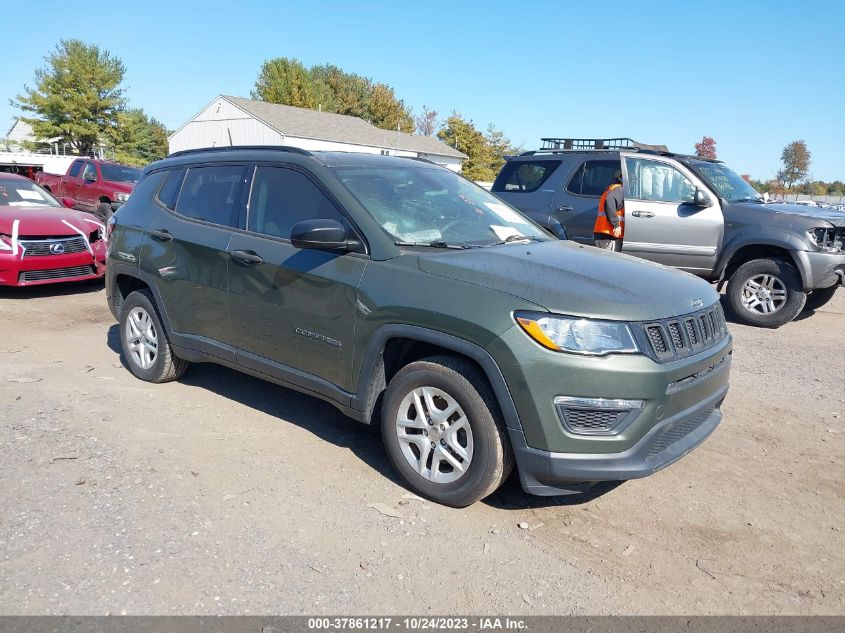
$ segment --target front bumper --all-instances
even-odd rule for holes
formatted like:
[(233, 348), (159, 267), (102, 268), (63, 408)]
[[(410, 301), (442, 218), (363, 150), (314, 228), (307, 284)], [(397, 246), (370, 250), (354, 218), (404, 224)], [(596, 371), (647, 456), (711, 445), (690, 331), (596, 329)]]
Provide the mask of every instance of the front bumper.
[(802, 271), (802, 279), (805, 290), (828, 288), (837, 284), (845, 284), (845, 253), (829, 253), (806, 251), (794, 251), (795, 257), (800, 263)]
[(577, 453), (558, 453), (539, 450), (527, 446), (524, 434), (520, 431), (509, 428), (509, 434), (519, 468), (520, 481), (524, 490), (530, 494), (548, 496), (581, 492), (594, 482), (623, 480), (646, 477), (679, 460), (698, 446), (715, 430), (722, 418), (720, 407), (728, 388), (726, 384), (708, 399), (657, 424), (636, 444), (625, 452), (602, 455)]
[(18, 287), (40, 285), (63, 282), (85, 281), (102, 277), (106, 271), (105, 248), (103, 241), (91, 243), (93, 254), (87, 251), (77, 253), (23, 258), (6, 253), (0, 254), (0, 286), (14, 286)]

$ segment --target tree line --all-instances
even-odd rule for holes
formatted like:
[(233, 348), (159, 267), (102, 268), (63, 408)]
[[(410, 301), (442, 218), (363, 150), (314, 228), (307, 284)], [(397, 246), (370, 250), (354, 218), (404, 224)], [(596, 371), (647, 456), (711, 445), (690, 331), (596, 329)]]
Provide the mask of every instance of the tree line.
[[(129, 108), (124, 81), (126, 70), (121, 60), (108, 51), (75, 39), (61, 41), (45, 58), (45, 64), (36, 70), (33, 86), (27, 86), (9, 103), (23, 112), (21, 120), (31, 125), (37, 142), (24, 142), (25, 149), (34, 149), (47, 142), (63, 145), (82, 155), (93, 155), (99, 147), (106, 147), (119, 162), (141, 165), (163, 158), (168, 152), (168, 129), (140, 108)], [(264, 62), (259, 71), (251, 97), (263, 101), (360, 117), (380, 128), (437, 137), (469, 157), (463, 167), (463, 175), (473, 180), (492, 180), (504, 164), (506, 154), (518, 152), (500, 130), (491, 124), (483, 133), (456, 111), (441, 121), (438, 112), (424, 106), (418, 115), (398, 97), (391, 86), (341, 69), (330, 64), (307, 67), (294, 58), (274, 58)], [(5, 139), (6, 150), (11, 143)]]
[[(777, 194), (792, 193), (820, 196), (845, 196), (845, 184), (841, 181), (826, 182), (817, 180), (810, 180), (810, 168), (812, 160), (812, 155), (804, 140), (795, 140), (786, 145), (783, 149), (781, 155), (781, 166), (773, 179), (765, 180), (759, 180), (752, 178), (748, 173), (741, 176), (758, 191)], [(695, 144), (695, 155), (703, 158), (716, 159), (716, 142), (712, 137), (704, 136), (700, 142)]]

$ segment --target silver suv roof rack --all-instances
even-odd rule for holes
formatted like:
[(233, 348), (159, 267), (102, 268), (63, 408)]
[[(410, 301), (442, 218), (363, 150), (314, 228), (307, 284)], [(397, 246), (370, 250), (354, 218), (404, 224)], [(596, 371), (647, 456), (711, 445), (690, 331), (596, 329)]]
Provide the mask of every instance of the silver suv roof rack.
[(558, 137), (545, 137), (541, 139), (543, 146), (538, 150), (533, 150), (522, 154), (527, 155), (539, 153), (615, 151), (625, 150), (632, 151), (649, 151), (659, 153), (669, 153), (668, 147), (664, 145), (652, 145), (641, 143), (627, 137), (592, 139), (582, 139)]

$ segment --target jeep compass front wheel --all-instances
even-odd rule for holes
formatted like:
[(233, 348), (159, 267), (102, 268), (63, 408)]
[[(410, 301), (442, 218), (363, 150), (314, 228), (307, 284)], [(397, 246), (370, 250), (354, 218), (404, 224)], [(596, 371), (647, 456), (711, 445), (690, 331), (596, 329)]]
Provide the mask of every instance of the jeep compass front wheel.
[(438, 356), (408, 364), (394, 376), (386, 390), (382, 412), (382, 435), (387, 452), (395, 468), (416, 492), (445, 505), (464, 507), (492, 493), (508, 476), (513, 464), (512, 454), (494, 397), (487, 381), (472, 364), (454, 357)]

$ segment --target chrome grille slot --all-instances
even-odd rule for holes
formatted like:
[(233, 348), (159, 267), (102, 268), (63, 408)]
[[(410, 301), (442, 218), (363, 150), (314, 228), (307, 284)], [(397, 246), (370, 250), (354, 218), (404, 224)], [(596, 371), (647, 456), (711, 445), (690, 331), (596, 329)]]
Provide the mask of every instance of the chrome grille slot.
[(54, 280), (91, 275), (94, 274), (94, 268), (89, 265), (85, 266), (81, 266), (65, 268), (38, 270), (21, 272), (18, 281), (22, 283), (26, 282)]
[(80, 235), (76, 237), (47, 239), (31, 240), (19, 240), (20, 245), (24, 251), (24, 258), (77, 253), (86, 251), (87, 247), (85, 241)]

